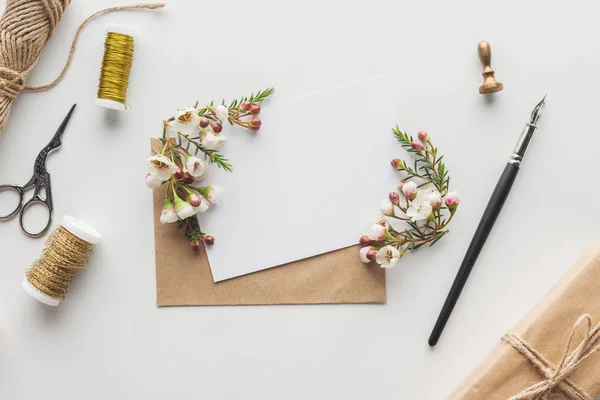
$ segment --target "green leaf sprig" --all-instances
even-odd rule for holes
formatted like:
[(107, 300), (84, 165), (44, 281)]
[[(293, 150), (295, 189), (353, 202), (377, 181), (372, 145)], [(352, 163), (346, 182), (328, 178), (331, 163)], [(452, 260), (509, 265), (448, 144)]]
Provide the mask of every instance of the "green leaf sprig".
[[(211, 246), (215, 239), (201, 231), (196, 212), (202, 212), (215, 202), (206, 195), (213, 190), (212, 186), (199, 187), (193, 182), (203, 178), (193, 176), (186, 169), (189, 162), (200, 164), (205, 163), (215, 165), (226, 172), (233, 172), (233, 167), (229, 160), (219, 151), (227, 139), (220, 133), (224, 127), (220, 124), (226, 120), (231, 126), (236, 125), (254, 132), (259, 130), (262, 123), (258, 116), (261, 110), (260, 104), (275, 92), (272, 87), (232, 101), (227, 107), (224, 99), (219, 106), (212, 102), (203, 108), (198, 108), (198, 101), (191, 109), (181, 109), (178, 116), (163, 120), (162, 149), (158, 156), (164, 157), (152, 162), (162, 168), (174, 168), (175, 172), (166, 181), (159, 180), (158, 185), (167, 184), (164, 207), (161, 216), (161, 222), (177, 222), (179, 227), (185, 227), (185, 235), (195, 249), (201, 247), (201, 241)], [(150, 168), (147, 180), (148, 187), (156, 187), (152, 172), (156, 173), (155, 168)]]
[[(449, 192), (450, 176), (443, 159), (427, 132), (420, 131), (417, 139), (396, 127), (391, 130), (395, 137), (413, 158), (411, 162), (397, 158), (391, 161), (391, 165), (404, 175), (398, 186), (398, 191), (389, 193), (388, 198), (381, 203), (381, 211), (384, 216), (375, 221), (368, 233), (360, 238), (361, 248), (361, 259), (365, 262), (375, 261), (383, 267), (388, 268), (395, 265), (406, 252), (416, 250), (425, 245), (432, 246), (449, 232), (447, 228), (455, 213), (460, 200), (455, 192)], [(402, 229), (394, 228), (390, 223), (393, 219), (406, 226)]]

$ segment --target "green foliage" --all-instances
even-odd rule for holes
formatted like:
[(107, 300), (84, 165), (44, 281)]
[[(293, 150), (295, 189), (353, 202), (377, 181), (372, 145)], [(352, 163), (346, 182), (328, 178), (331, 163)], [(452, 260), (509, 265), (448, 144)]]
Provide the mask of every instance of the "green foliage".
[(409, 167), (404, 159), (398, 169), (405, 171), (408, 175), (407, 179), (416, 177), (424, 181), (418, 186), (421, 187), (431, 183), (443, 196), (447, 193), (450, 179), (448, 170), (442, 161), (443, 155), (438, 157), (438, 148), (432, 145), (430, 139), (425, 144), (425, 149), (421, 151), (417, 151), (412, 148), (411, 144), (414, 140), (412, 136), (402, 131), (397, 126), (391, 130), (396, 138), (407, 151), (415, 157), (414, 164), (414, 168)]
[[(443, 198), (448, 192), (450, 179), (448, 170), (443, 160), (443, 155), (439, 155), (438, 148), (434, 146), (431, 139), (418, 142), (424, 146), (419, 152), (412, 147), (413, 137), (407, 133), (402, 131), (396, 125), (392, 132), (401, 145), (412, 157), (413, 161), (399, 160), (397, 170), (405, 173), (404, 180), (414, 181), (418, 189), (431, 184)], [(402, 215), (395, 214), (390, 217), (404, 221), (408, 225), (406, 229), (397, 231), (390, 225), (389, 236), (384, 239), (384, 244), (393, 246), (402, 252), (417, 250), (425, 245), (432, 246), (440, 240), (449, 232), (446, 228), (454, 214), (453, 210), (448, 217), (444, 217), (443, 212), (449, 209), (442, 205), (435, 208), (426, 221), (417, 223)], [(404, 196), (400, 190), (400, 204), (395, 206), (405, 214), (413, 202)]]
[(259, 103), (265, 100), (274, 93), (275, 88), (269, 88), (261, 91), (259, 91), (255, 96), (253, 92), (249, 97), (243, 97), (239, 99), (235, 99), (230, 103), (229, 108), (236, 108), (240, 104), (245, 101), (249, 101), (252, 103)]
[(210, 164), (214, 164), (218, 167), (228, 172), (233, 172), (233, 166), (229, 162), (229, 160), (215, 150), (210, 150), (204, 149), (200, 146), (199, 148), (203, 151), (207, 158)]
[[(182, 149), (186, 153), (196, 155), (200, 152), (204, 153), (206, 160), (211, 164), (217, 165), (217, 167), (229, 172), (233, 172), (233, 166), (229, 162), (229, 160), (215, 150), (210, 150), (203, 147), (199, 142), (199, 137), (190, 137), (179, 132), (177, 132), (177, 142), (170, 145), (174, 149)], [(193, 153), (189, 152), (190, 146), (194, 147)], [(182, 139), (182, 138), (186, 139), (185, 148)], [(168, 139), (162, 139), (163, 143)]]
[(201, 231), (197, 215), (192, 216), (185, 219), (177, 221), (178, 227), (179, 228), (185, 227), (185, 235), (189, 242), (202, 241), (202, 238), (205, 234)]
[[(229, 172), (233, 171), (233, 167), (227, 158), (216, 150), (211, 150), (204, 147), (201, 138), (208, 134), (216, 134), (214, 123), (221, 123), (214, 114), (215, 101), (211, 101), (208, 106), (198, 109), (199, 102), (197, 100), (194, 106), (199, 116), (207, 119), (213, 123), (205, 127), (198, 126), (197, 136), (191, 136), (178, 131), (173, 133), (173, 129), (169, 128), (169, 123), (175, 120), (175, 116), (163, 121), (162, 143), (163, 148), (160, 154), (165, 155), (178, 167), (184, 169), (187, 157), (196, 156), (200, 153), (204, 153), (204, 159), (210, 164), (215, 164), (219, 168)], [(232, 125), (237, 125), (245, 129), (254, 130), (247, 118), (251, 115), (239, 107), (242, 102), (249, 101), (253, 104), (261, 103), (274, 93), (274, 88), (268, 88), (246, 97), (232, 101), (228, 109), (227, 121)], [(166, 194), (167, 198), (180, 199), (187, 199), (191, 194), (202, 195), (196, 188), (188, 185), (184, 174), (184, 178), (171, 176), (166, 185), (173, 190), (167, 189)], [(186, 219), (177, 222), (179, 228), (185, 228), (186, 238), (191, 242), (193, 247), (204, 238), (204, 234), (200, 229), (198, 219), (195, 215)], [(225, 105), (224, 99), (220, 105)], [(256, 114), (251, 116), (256, 119)]]

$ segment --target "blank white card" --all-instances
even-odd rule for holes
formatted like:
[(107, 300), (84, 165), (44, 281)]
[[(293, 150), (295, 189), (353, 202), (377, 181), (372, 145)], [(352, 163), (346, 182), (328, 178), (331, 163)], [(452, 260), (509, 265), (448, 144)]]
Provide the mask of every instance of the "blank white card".
[(216, 244), (207, 250), (214, 281), (220, 281), (273, 267), (356, 244), (379, 210), (380, 204), (395, 187), (399, 176), (390, 165), (390, 159), (406, 155), (390, 129), (401, 122), (394, 98), (394, 88), (386, 78), (373, 78), (287, 102), (278, 103), (273, 99), (264, 104), (260, 117), (263, 121), (261, 130), (255, 134), (237, 130), (228, 132), (229, 141), (222, 151), (235, 167), (234, 173), (212, 173), (215, 184), (224, 189), (219, 205), (200, 216), (202, 230), (216, 237)]

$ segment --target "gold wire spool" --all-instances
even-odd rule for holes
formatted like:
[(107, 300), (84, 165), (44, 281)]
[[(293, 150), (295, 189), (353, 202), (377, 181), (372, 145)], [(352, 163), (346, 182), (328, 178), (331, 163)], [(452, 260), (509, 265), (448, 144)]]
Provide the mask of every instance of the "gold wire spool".
[(120, 110), (125, 110), (129, 108), (126, 97), (133, 57), (134, 49), (134, 35), (127, 33), (129, 29), (118, 26), (114, 26), (108, 29), (105, 42), (105, 48), (101, 68), (96, 104), (103, 107)]
[(88, 225), (72, 217), (64, 216), (60, 226), (53, 232), (47, 240), (42, 254), (30, 267), (26, 272), (26, 276), (22, 285), (26, 292), (42, 303), (56, 307), (66, 295), (69, 286), (77, 274), (86, 267), (92, 256), (95, 245), (100, 241), (100, 234)]

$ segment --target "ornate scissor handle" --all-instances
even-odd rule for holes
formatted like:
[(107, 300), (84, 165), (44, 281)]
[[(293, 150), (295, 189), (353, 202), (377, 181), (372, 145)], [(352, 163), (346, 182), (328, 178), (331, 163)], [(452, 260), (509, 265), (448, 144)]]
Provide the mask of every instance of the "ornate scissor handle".
[[(20, 217), (19, 219), (21, 228), (26, 235), (33, 238), (38, 238), (42, 236), (47, 232), (50, 227), (52, 221), (52, 217), (53, 211), (47, 200), (39, 198), (34, 196), (24, 204), (21, 210)], [(42, 204), (47, 208), (48, 212), (48, 220), (46, 224), (41, 231), (37, 232), (32, 232), (25, 227), (23, 219), (27, 209), (36, 204)]]
[[(24, 233), (28, 236), (34, 238), (38, 238), (44, 235), (50, 227), (52, 221), (53, 211), (52, 198), (50, 180), (50, 176), (46, 171), (44, 173), (37, 175), (37, 180), (32, 198), (23, 205), (20, 214), (20, 225)], [(48, 212), (48, 221), (42, 230), (36, 233), (28, 230), (24, 224), (23, 218), (28, 209), (35, 204), (41, 204), (45, 206)], [(44, 192), (42, 197), (41, 195), (42, 189)]]
[(13, 211), (5, 215), (0, 215), (0, 221), (5, 221), (9, 220), (13, 218), (22, 210), (23, 204), (24, 188), (17, 185), (4, 184), (0, 186), (0, 193), (10, 191), (16, 192), (18, 194), (19, 198), (17, 205)]

